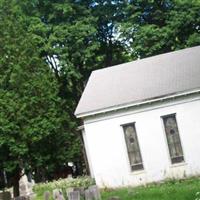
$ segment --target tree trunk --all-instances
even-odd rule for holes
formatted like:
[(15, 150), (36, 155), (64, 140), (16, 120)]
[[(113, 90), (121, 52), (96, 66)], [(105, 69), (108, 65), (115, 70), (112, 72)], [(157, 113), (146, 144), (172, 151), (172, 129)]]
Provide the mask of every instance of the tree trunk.
[(18, 167), (18, 169), (16, 169), (16, 171), (13, 181), (13, 191), (14, 197), (16, 197), (20, 196), (19, 187), (19, 182), (21, 175), (21, 171)]
[(16, 197), (20, 196), (19, 189), (19, 179), (18, 181), (16, 180), (15, 179), (13, 186), (13, 191), (14, 197)]
[(104, 67), (112, 66), (113, 64), (113, 43), (111, 39), (111, 37), (110, 35), (110, 39), (109, 39), (107, 48), (105, 62), (106, 66)]

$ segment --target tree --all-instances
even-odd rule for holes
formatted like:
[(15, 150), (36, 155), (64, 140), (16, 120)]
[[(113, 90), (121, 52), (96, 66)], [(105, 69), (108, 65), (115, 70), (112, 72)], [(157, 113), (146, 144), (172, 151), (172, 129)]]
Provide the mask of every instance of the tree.
[[(60, 97), (65, 99), (69, 105), (74, 101), (79, 102), (80, 94), (84, 87), (86, 77), (88, 78), (90, 72), (89, 68), (91, 67), (95, 68), (95, 61), (98, 63), (95, 52), (99, 45), (99, 44), (95, 38), (96, 36), (95, 19), (91, 14), (89, 9), (79, 1), (75, 1), (61, 0), (63, 1), (49, 0), (46, 1), (40, 0), (33, 5), (33, 13), (26, 12), (30, 6), (30, 1), (27, 1), (24, 7), (24, 12), (29, 16), (30, 22), (29, 31), (33, 33), (37, 39), (41, 51), (41, 55), (47, 62), (54, 72), (56, 78), (60, 86)], [(68, 109), (74, 108), (74, 103), (72, 107), (68, 105)], [(75, 111), (71, 110), (70, 114)]]
[(199, 11), (200, 7), (200, 2), (197, 0), (192, 1), (184, 0), (162, 0), (156, 1), (144, 0), (138, 0), (134, 1), (131, 1), (126, 10), (127, 16), (126, 20), (121, 24), (121, 33), (122, 38), (128, 38), (130, 45), (130, 49), (133, 58), (141, 58), (184, 48), (194, 46), (200, 44), (200, 15)]
[(19, 180), (22, 175), (22, 168), (26, 171), (33, 171), (39, 168), (46, 166), (50, 168), (55, 168), (55, 161), (57, 165), (62, 164), (73, 157), (72, 153), (80, 152), (76, 149), (68, 154), (68, 150), (71, 146), (73, 136), (69, 134), (67, 136), (63, 129), (65, 122), (69, 117), (68, 113), (63, 112), (62, 107), (64, 103), (58, 96), (59, 91), (59, 87), (54, 78), (54, 74), (47, 64), (41, 59), (37, 44), (37, 39), (34, 35), (27, 31), (27, 20), (14, 0), (10, 1), (2, 0), (0, 3), (0, 88), (0, 165), (3, 170), (7, 172), (9, 179), (9, 185), (14, 185), (14, 195), (19, 196)]
[(34, 3), (30, 3), (30, 0), (23, 4), (24, 12), (31, 17), (29, 30), (34, 33), (38, 40), (38, 45), (41, 50), (41, 54), (54, 71), (56, 78), (60, 84), (60, 97), (65, 99), (69, 104), (73, 103), (69, 109), (73, 119), (73, 113), (89, 76), (93, 70), (124, 62), (128, 60), (127, 54), (125, 51), (124, 45), (118, 38), (118, 30), (117, 23), (123, 20), (123, 7), (125, 6), (121, 0), (115, 1), (83, 0), (77, 1), (61, 0), (63, 1), (49, 0), (45, 1), (39, 0)]
[(97, 19), (96, 23), (97, 31), (97, 38), (100, 44), (96, 54), (102, 58), (99, 62), (99, 68), (107, 67), (125, 62), (129, 61), (129, 55), (127, 51), (126, 50), (126, 43), (123, 41), (119, 39), (119, 24), (124, 20), (126, 13), (125, 15), (124, 10), (128, 4), (124, 1), (120, 0), (92, 0), (94, 1), (89, 1), (89, 6), (91, 10), (93, 16)]

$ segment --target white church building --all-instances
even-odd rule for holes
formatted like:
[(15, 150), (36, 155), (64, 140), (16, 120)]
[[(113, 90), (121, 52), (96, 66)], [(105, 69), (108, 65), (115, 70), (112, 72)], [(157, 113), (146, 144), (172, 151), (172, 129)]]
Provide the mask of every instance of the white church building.
[(200, 175), (200, 46), (190, 48), (147, 58), (99, 70), (93, 71), (91, 75), (75, 112), (76, 116), (84, 121), (82, 132), (91, 173), (99, 187), (117, 187), (142, 185), (148, 183), (160, 181), (171, 178), (182, 178), (192, 176)]

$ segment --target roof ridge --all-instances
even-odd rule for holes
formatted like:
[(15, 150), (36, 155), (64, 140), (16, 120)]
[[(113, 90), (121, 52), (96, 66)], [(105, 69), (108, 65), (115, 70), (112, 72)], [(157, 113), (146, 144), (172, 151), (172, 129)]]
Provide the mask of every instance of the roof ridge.
[(139, 59), (141, 58), (139, 58), (135, 60), (130, 61), (125, 63), (118, 64), (111, 66), (106, 67), (99, 69), (97, 69), (91, 72), (95, 73), (100, 71), (109, 70), (115, 68), (115, 69), (119, 67), (123, 67), (125, 65), (134, 63), (135, 64), (146, 61), (159, 57), (168, 56), (168, 55), (172, 55), (183, 52), (183, 51), (187, 51), (192, 50), (195, 48), (200, 48), (200, 45), (196, 46), (183, 49), (181, 49), (177, 50), (164, 53), (163, 53), (156, 55), (143, 58)]

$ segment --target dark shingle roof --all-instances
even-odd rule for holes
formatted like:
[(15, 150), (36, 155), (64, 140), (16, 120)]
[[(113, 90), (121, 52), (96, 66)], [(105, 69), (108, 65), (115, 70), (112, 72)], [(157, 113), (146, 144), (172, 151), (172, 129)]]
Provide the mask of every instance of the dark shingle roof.
[(147, 58), (123, 64), (98, 70), (94, 71), (91, 75), (74, 114), (78, 116), (84, 115), (95, 111), (99, 112), (104, 109), (124, 105), (128, 105), (132, 103), (148, 100), (159, 97), (191, 90), (200, 88), (200, 46), (190, 48)]

